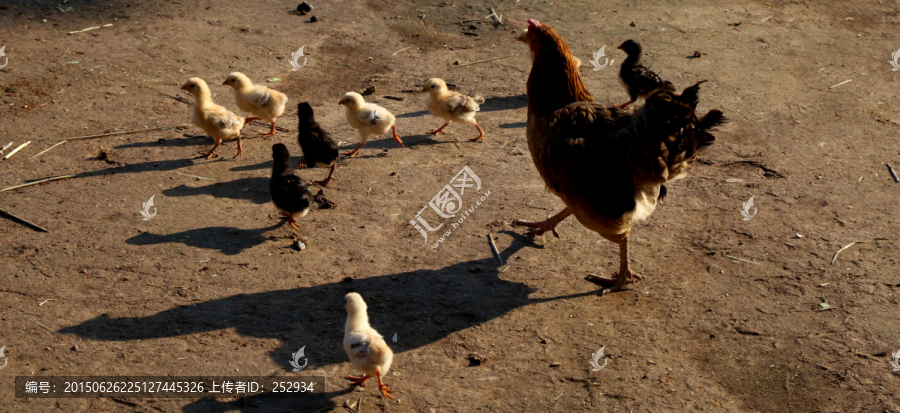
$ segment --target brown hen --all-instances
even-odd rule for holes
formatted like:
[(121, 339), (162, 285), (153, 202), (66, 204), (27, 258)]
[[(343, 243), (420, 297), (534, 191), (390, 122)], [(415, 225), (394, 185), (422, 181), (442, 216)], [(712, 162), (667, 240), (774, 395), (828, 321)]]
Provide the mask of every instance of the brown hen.
[(672, 84), (667, 82), (647, 96), (645, 105), (634, 112), (624, 109), (596, 104), (585, 87), (577, 69), (577, 64), (565, 42), (549, 26), (531, 19), (528, 26), (529, 45), (535, 57), (527, 85), (528, 103), (527, 136), (529, 148), (538, 171), (549, 189), (565, 202), (567, 208), (543, 222), (514, 221), (515, 224), (535, 228), (530, 232), (537, 236), (549, 231), (558, 237), (555, 226), (572, 213), (583, 225), (620, 246), (620, 270), (616, 278), (587, 277), (591, 281), (612, 286), (607, 291), (618, 291), (627, 281), (643, 278), (630, 270), (627, 257), (628, 236), (634, 222), (646, 219), (654, 211), (664, 183), (684, 177), (698, 150), (711, 144), (715, 139), (708, 131), (724, 123), (725, 119), (720, 111), (712, 110), (699, 120), (695, 112), (700, 82), (677, 94)]

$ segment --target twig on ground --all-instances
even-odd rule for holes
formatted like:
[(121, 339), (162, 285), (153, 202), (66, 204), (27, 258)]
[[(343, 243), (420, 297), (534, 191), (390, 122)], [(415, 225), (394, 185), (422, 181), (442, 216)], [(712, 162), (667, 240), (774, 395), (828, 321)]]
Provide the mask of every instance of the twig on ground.
[(497, 22), (497, 24), (503, 24), (502, 21), (502, 15), (498, 15), (494, 8), (491, 6), (489, 8), (492, 14), (489, 17), (493, 16), (492, 17), (496, 18)]
[(8, 190), (10, 190), (30, 186), (38, 184), (45, 182), (53, 181), (62, 179), (71, 178), (77, 177), (77, 175), (63, 175), (65, 176), (60, 176), (42, 179), (40, 180), (24, 184), (14, 186), (6, 188), (0, 189), (0, 193)]
[(726, 255), (727, 258), (733, 259), (738, 261), (745, 262), (756, 265), (762, 265), (761, 263), (746, 259), (738, 257), (730, 256), (731, 255)]
[(53, 330), (39, 322), (29, 319), (31, 318), (25, 317), (25, 319), (41, 327), (54, 334), (58, 334), (57, 332)]
[(112, 24), (104, 24), (106, 25), (90, 27), (76, 31), (68, 32), (69, 35), (78, 34), (98, 29), (111, 27), (114, 25)]
[(498, 260), (500, 266), (504, 266), (504, 262), (495, 244), (491, 235), (492, 234), (487, 234), (487, 236), (490, 246), (491, 250), (494, 255)]
[(41, 155), (49, 151), (54, 148), (67, 142), (69, 140), (63, 140), (46, 149), (28, 159), (32, 160)]
[(461, 67), (473, 65), (492, 61), (512, 57), (517, 55), (520, 53), (515, 53), (505, 56), (492, 58), (478, 61), (469, 63), (462, 64), (456, 67)]
[(831, 89), (832, 89), (838, 86), (840, 86), (847, 83), (851, 82), (853, 80), (846, 80), (846, 81), (839, 83), (828, 88)]
[(152, 128), (140, 130), (110, 133), (95, 135), (84, 136), (66, 139), (63, 141), (85, 140), (98, 138), (102, 137), (122, 135), (130, 134), (139, 133), (158, 130), (169, 129), (186, 128), (182, 125), (177, 126), (169, 126)]
[(11, 151), (4, 157), (1, 159), (5, 160), (9, 158), (22, 149), (31, 143), (31, 141), (28, 141), (20, 145)]
[(13, 145), (13, 142), (9, 142), (9, 143), (1, 148), (0, 149), (0, 154), (1, 154), (7, 149)]
[(886, 164), (888, 169), (891, 176), (895, 182), (896, 183), (900, 183), (900, 180), (894, 170), (891, 166), (890, 164)]
[(406, 47), (399, 50), (393, 53), (391, 56), (395, 56), (399, 53), (410, 48), (411, 46), (410, 47)]
[(40, 226), (13, 214), (4, 209), (0, 208), (0, 213), (9, 217), (34, 229), (45, 232), (48, 232), (48, 230)]
[(37, 305), (40, 306), (41, 306), (46, 303), (50, 301), (55, 301), (55, 300), (51, 298), (49, 299), (43, 300), (42, 302)]
[(855, 241), (843, 247), (836, 252), (833, 257), (831, 261), (832, 266), (834, 264), (836, 259), (841, 252), (851, 247), (856, 244), (869, 243), (879, 241), (887, 241), (888, 239), (881, 238), (877, 238), (873, 240), (859, 241)]
[(198, 180), (200, 179), (214, 181), (214, 179), (204, 177), (193, 175), (176, 172), (177, 174), (190, 177), (197, 178)]

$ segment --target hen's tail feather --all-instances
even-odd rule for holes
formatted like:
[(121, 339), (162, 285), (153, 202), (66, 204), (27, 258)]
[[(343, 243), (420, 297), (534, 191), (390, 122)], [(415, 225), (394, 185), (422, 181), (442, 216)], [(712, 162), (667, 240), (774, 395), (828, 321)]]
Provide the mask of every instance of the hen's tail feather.
[(699, 101), (699, 95), (700, 85), (708, 81), (707, 80), (703, 80), (687, 88), (678, 96), (675, 99), (680, 102), (689, 105), (692, 109), (696, 109), (696, 107)]
[(696, 129), (698, 144), (698, 150), (712, 145), (716, 138), (708, 132), (727, 123), (728, 119), (723, 114), (720, 110), (715, 109), (711, 110), (697, 122)]

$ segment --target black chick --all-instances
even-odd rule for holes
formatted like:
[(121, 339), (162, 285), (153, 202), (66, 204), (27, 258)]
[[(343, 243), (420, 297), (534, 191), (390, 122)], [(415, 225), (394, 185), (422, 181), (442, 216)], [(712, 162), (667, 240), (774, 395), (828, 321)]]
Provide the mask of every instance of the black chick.
[(629, 39), (617, 48), (623, 50), (628, 56), (623, 62), (620, 69), (620, 80), (625, 86), (630, 97), (630, 101), (624, 104), (615, 106), (619, 108), (624, 108), (635, 102), (639, 98), (645, 98), (653, 91), (662, 86), (663, 81), (656, 73), (640, 64), (642, 49), (639, 43)]
[(279, 143), (272, 146), (273, 165), (270, 183), (270, 194), (275, 205), (286, 218), (295, 231), (299, 231), (296, 220), (306, 215), (311, 207), (313, 196), (306, 182), (297, 174), (297, 170), (290, 166), (290, 153), (284, 144)]
[(333, 178), (332, 176), (335, 170), (339, 156), (338, 144), (320, 126), (315, 120), (313, 110), (308, 102), (298, 103), (298, 143), (303, 153), (303, 160), (298, 163), (298, 170), (305, 165), (311, 167), (331, 167), (328, 177), (324, 180), (314, 182), (326, 186)]

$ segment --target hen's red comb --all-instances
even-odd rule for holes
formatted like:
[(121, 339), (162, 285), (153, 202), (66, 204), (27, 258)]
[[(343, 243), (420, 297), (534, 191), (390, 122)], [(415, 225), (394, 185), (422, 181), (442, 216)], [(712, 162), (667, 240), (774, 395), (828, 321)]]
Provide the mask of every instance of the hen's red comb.
[(532, 27), (537, 28), (541, 26), (541, 23), (534, 19), (529, 19), (528, 21), (529, 27)]

